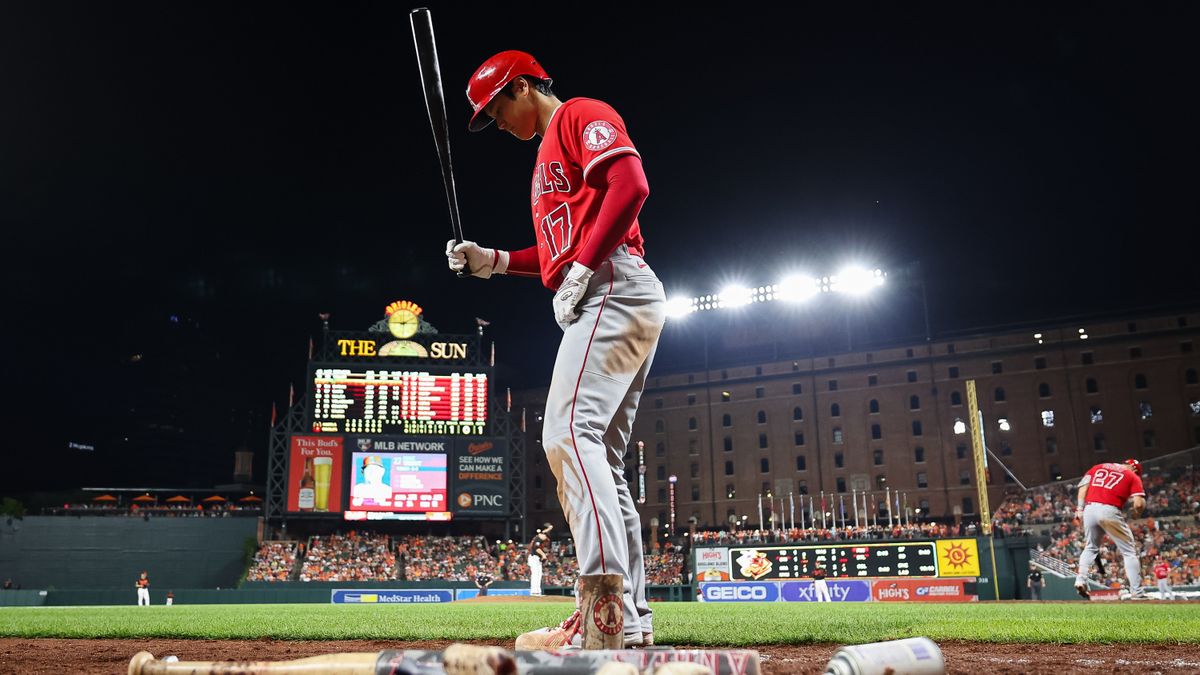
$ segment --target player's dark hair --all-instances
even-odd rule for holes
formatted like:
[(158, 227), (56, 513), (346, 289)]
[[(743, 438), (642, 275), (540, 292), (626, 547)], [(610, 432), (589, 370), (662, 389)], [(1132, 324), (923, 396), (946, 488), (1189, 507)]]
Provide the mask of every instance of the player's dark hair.
[[(525, 75), (517, 76), (524, 79), (538, 92), (546, 96), (553, 96), (554, 94), (551, 88), (552, 81)], [(507, 97), (515, 100), (515, 95), (512, 90), (512, 84), (511, 82), (500, 92)], [(512, 81), (515, 82), (517, 78)]]

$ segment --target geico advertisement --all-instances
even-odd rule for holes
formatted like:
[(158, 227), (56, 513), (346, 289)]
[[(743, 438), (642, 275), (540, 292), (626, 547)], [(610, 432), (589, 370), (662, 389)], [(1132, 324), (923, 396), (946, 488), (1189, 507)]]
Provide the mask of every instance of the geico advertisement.
[(779, 591), (778, 584), (770, 582), (713, 582), (700, 584), (699, 600), (706, 602), (773, 602), (779, 600)]

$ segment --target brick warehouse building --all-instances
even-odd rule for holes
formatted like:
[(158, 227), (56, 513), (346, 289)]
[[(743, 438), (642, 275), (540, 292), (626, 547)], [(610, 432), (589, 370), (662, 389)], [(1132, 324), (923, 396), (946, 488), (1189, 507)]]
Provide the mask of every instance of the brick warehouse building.
[[(975, 515), (978, 507), (969, 433), (955, 433), (956, 421), (968, 421), (965, 380), (976, 379), (988, 446), (1026, 486), (1079, 476), (1096, 462), (1153, 457), (1200, 444), (1200, 359), (1193, 350), (1200, 327), (1198, 311), (961, 335), (877, 348), (673, 372), (651, 372), (635, 426), (626, 471), (635, 499), (639, 496), (636, 441), (644, 443), (646, 503), (638, 506), (648, 527), (652, 517), (667, 523), (669, 476), (676, 475), (677, 525), (684, 528), (693, 516), (702, 527), (718, 527), (743, 516), (756, 526), (758, 494), (850, 494), (852, 490), (897, 490), (906, 495), (908, 508), (938, 518)], [(526, 455), (530, 518), (535, 522), (564, 523), (554, 492), (555, 481), (540, 451), (540, 421), (546, 390), (514, 391), (514, 410), (526, 409), (530, 446)], [(989, 497), (993, 507), (1015, 484), (992, 463)]]

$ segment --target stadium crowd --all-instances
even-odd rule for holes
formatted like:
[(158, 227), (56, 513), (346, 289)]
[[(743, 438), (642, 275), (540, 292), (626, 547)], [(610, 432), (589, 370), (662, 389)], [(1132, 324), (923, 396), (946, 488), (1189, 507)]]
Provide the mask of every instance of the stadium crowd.
[(264, 543), (256, 553), (246, 577), (247, 581), (289, 581), (295, 568), (297, 553), (297, 543), (289, 541), (274, 541)]
[[(1073, 479), (1035, 488), (1006, 500), (995, 510), (993, 522), (997, 527), (1026, 528), (1030, 526), (1064, 522), (1073, 520), (1079, 479)], [(1200, 472), (1185, 467), (1167, 471), (1149, 471), (1142, 477), (1147, 499), (1145, 515), (1151, 517), (1163, 517), (1200, 514)]]
[[(293, 542), (267, 541), (260, 547), (247, 574), (248, 581), (288, 581), (298, 558), (302, 559), (299, 581), (372, 581), (397, 580), (420, 581), (433, 580), (470, 582), (480, 575), (503, 581), (525, 581), (529, 579), (528, 548), (517, 542), (496, 540), (490, 544), (484, 536), (435, 536), (411, 535), (395, 537), (352, 531), (348, 533), (311, 537), (306, 545)], [(543, 585), (564, 587), (573, 586), (578, 575), (578, 564), (570, 540), (554, 540), (543, 566)], [(682, 584), (686, 555), (669, 545), (664, 551), (646, 555), (648, 583), (658, 585)]]
[(311, 537), (299, 576), (301, 581), (385, 581), (397, 578), (396, 556), (392, 551), (390, 536), (352, 530), (348, 533)]
[(729, 545), (814, 542), (852, 540), (905, 540), (963, 536), (974, 536), (974, 524), (913, 523), (904, 525), (896, 523), (891, 526), (883, 525), (858, 527), (850, 526), (839, 528), (798, 528), (770, 530), (696, 531), (694, 541), (696, 545)]
[[(1160, 557), (1170, 566), (1170, 582), (1172, 586), (1200, 584), (1200, 521), (1182, 518), (1134, 520), (1131, 525), (1142, 564), (1143, 583), (1150, 589), (1156, 584), (1150, 571)], [(1077, 564), (1084, 544), (1077, 525), (1069, 522), (1056, 525), (1051, 531), (1051, 543), (1044, 553), (1067, 564), (1073, 570)], [(1119, 588), (1125, 583), (1123, 562), (1119, 552), (1110, 541), (1101, 547), (1102, 572), (1094, 567), (1092, 577), (1109, 588)]]

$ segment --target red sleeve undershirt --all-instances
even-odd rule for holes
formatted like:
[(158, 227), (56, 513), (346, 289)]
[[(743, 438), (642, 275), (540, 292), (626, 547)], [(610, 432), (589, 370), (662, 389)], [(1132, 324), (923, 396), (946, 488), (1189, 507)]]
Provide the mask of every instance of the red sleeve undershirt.
[(575, 261), (594, 271), (614, 250), (622, 242), (639, 213), (649, 193), (649, 187), (639, 158), (631, 154), (622, 154), (592, 169), (587, 178), (588, 186), (605, 192), (595, 226)]
[[(624, 153), (590, 170), (587, 180), (588, 186), (605, 192), (596, 223), (576, 260), (589, 269), (596, 270), (621, 242), (637, 217), (649, 193), (649, 188), (639, 157)], [(540, 277), (540, 265), (536, 246), (510, 252), (507, 275)]]

